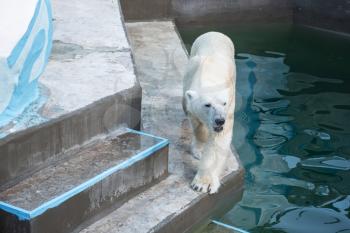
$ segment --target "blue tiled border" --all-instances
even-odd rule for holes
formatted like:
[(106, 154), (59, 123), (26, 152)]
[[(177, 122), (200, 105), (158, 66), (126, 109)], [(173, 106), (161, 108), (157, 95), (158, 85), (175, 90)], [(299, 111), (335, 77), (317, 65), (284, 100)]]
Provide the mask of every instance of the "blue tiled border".
[(228, 229), (233, 230), (240, 233), (249, 233), (249, 232), (244, 230), (237, 227), (235, 227), (231, 225), (226, 224), (222, 222), (215, 220), (211, 220), (211, 222), (215, 224)]
[(49, 209), (56, 207), (70, 198), (94, 185), (119, 170), (124, 169), (141, 160), (147, 157), (153, 153), (164, 147), (168, 145), (169, 143), (168, 139), (163, 138), (159, 137), (139, 131), (128, 129), (128, 133), (129, 132), (146, 136), (155, 138), (160, 140), (160, 142), (133, 156), (129, 159), (105, 171), (81, 184), (70, 190), (46, 202), (33, 210), (29, 211), (12, 205), (4, 202), (0, 202), (0, 209), (4, 210), (4, 211), (17, 216), (21, 220), (30, 220), (40, 215)]

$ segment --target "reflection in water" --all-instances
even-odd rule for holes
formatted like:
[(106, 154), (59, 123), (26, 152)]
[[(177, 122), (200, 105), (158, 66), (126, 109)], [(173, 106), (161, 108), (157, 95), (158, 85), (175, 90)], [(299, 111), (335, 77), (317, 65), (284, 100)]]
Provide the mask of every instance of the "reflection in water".
[(239, 54), (236, 61), (238, 69), (237, 91), (238, 105), (236, 111), (236, 122), (234, 136), (234, 143), (247, 170), (246, 188), (242, 201), (223, 217), (222, 221), (226, 223), (256, 232), (311, 232), (326, 233), (350, 231), (349, 209), (350, 203), (350, 185), (344, 172), (350, 170), (350, 156), (337, 152), (337, 150), (348, 146), (350, 129), (345, 118), (348, 114), (343, 110), (332, 106), (344, 106), (350, 99), (350, 93), (341, 93), (317, 92), (319, 85), (339, 85), (343, 81), (334, 79), (323, 79), (296, 73), (289, 73), (289, 67), (284, 64), (284, 56), (273, 57)]
[[(236, 109), (233, 142), (246, 169), (246, 183), (242, 200), (218, 221), (253, 232), (324, 233), (350, 233), (350, 121), (350, 73), (349, 64), (350, 44), (349, 40), (332, 35), (290, 25), (250, 25), (233, 25), (226, 27), (182, 28), (180, 32), (188, 49), (198, 35), (211, 30), (221, 31), (230, 36), (235, 43), (237, 55)], [(204, 232), (216, 233), (229, 231), (219, 225), (210, 225)]]
[[(303, 208), (294, 208), (288, 209), (283, 212), (272, 217), (271, 221), (273, 224), (273, 229), (277, 229), (284, 230), (288, 232), (308, 233), (313, 232), (322, 233), (337, 232), (342, 233), (346, 232), (350, 233), (349, 224), (348, 226), (349, 219), (342, 214), (332, 209), (326, 208), (305, 207)], [(268, 227), (265, 228), (268, 229)]]

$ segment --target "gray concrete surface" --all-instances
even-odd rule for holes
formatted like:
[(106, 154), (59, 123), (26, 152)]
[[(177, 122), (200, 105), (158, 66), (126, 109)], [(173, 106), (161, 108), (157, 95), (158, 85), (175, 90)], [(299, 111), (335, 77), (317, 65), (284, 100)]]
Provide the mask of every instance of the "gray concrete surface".
[(100, 0), (89, 0), (85, 1), (73, 0), (52, 0), (54, 24), (54, 41), (52, 55), (43, 75), (39, 80), (45, 101), (41, 107), (37, 108), (35, 116), (42, 119), (37, 121), (31, 117), (21, 116), (26, 121), (19, 123), (13, 123), (8, 127), (1, 129), (0, 135), (9, 134), (0, 140), (0, 190), (3, 190), (34, 172), (39, 170), (58, 158), (67, 150), (75, 146), (81, 145), (96, 136), (109, 133), (119, 127), (128, 127), (138, 129), (140, 124), (141, 96), (141, 89), (136, 78), (131, 52), (122, 20), (118, 1)]
[(53, 53), (44, 74), (40, 79), (40, 83), (49, 90), (49, 97), (42, 111), (43, 116), (47, 118), (53, 118), (61, 115), (81, 108), (104, 97), (112, 95), (118, 92), (135, 86), (136, 82), (131, 56), (130, 49), (124, 29), (119, 8), (118, 1), (98, 0), (94, 0), (80, 1), (76, 0), (70, 1), (54, 0), (52, 3), (54, 23), (54, 38)]
[(100, 233), (121, 232), (125, 233), (146, 232), (162, 232), (173, 233), (188, 232), (202, 224), (207, 223), (209, 218), (221, 211), (229, 208), (241, 198), (243, 186), (243, 168), (233, 171), (232, 167), (225, 172), (224, 183), (218, 194), (211, 196), (193, 191), (189, 185), (194, 175), (198, 160), (194, 159), (189, 152), (190, 138), (191, 132), (181, 106), (182, 92), (182, 77), (187, 60), (187, 56), (172, 21), (154, 22), (127, 23), (127, 28), (134, 53), (136, 65), (143, 91), (142, 116), (142, 124), (145, 131), (170, 139), (169, 156), (169, 177), (126, 203), (116, 210), (80, 232), (81, 233)]

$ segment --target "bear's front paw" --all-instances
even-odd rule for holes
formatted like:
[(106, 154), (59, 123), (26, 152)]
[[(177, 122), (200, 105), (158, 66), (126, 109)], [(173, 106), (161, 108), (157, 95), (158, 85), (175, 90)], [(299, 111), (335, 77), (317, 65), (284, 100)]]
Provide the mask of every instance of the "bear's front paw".
[(207, 191), (209, 194), (213, 194), (217, 192), (220, 186), (220, 182), (219, 178), (215, 177), (207, 176), (202, 176), (197, 174), (193, 180), (191, 184), (191, 187), (195, 190), (197, 191), (206, 193)]

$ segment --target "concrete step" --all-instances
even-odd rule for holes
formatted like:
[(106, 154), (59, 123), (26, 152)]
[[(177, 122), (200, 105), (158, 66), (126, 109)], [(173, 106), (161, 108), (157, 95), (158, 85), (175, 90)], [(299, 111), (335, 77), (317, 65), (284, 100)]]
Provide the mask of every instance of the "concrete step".
[(125, 132), (116, 134), (95, 140), (86, 146), (75, 151), (67, 152), (72, 154), (64, 157), (69, 159), (64, 159), (37, 172), (4, 191), (0, 192), (0, 232), (7, 233), (63, 233), (77, 231), (96, 218), (120, 206), (126, 201), (165, 177), (168, 171), (168, 140), (129, 129)]
[(65, 151), (81, 146), (87, 143), (95, 137), (109, 133), (126, 126), (130, 128), (139, 129), (141, 101), (141, 87), (136, 87), (119, 92), (114, 95), (103, 98), (84, 107), (78, 110), (70, 112), (56, 119), (51, 119), (47, 122), (34, 127), (31, 127), (19, 132), (0, 139), (0, 192), (12, 186), (25, 177), (29, 176), (47, 166), (51, 163), (60, 159), (66, 155)]
[[(242, 167), (238, 170), (229, 174), (229, 170), (222, 179), (223, 184), (218, 193), (213, 195), (198, 193), (190, 189), (189, 181), (185, 178), (181, 177), (176, 174), (170, 174), (167, 178), (143, 192), (132, 198), (120, 207), (79, 232), (80, 233), (147, 233), (151, 232), (156, 233), (179, 233), (200, 232), (198, 229), (209, 224), (211, 219), (221, 215), (230, 209), (241, 199), (243, 191), (244, 171)], [(194, 194), (198, 197), (193, 198)]]

